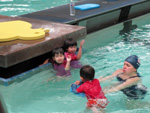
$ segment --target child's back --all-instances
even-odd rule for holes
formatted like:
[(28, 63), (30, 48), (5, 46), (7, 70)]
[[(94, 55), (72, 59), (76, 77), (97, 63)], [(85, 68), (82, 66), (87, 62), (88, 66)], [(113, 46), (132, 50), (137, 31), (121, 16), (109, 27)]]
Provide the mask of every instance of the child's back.
[(88, 100), (89, 99), (106, 99), (106, 98), (103, 92), (98, 79), (94, 79), (94, 80), (84, 82), (77, 90), (77, 92), (83, 92), (83, 90), (86, 95)]
[[(77, 93), (85, 93), (88, 101), (87, 103), (87, 107), (89, 108), (96, 107), (100, 108), (104, 108), (106, 107), (108, 103), (107, 99), (104, 94), (101, 87), (98, 79), (94, 79), (95, 73), (95, 72), (94, 68), (88, 65), (83, 66), (80, 70), (80, 77), (81, 81), (76, 81), (74, 85), (73, 83), (71, 86), (74, 92)], [(80, 86), (77, 89), (77, 87), (79, 84)]]

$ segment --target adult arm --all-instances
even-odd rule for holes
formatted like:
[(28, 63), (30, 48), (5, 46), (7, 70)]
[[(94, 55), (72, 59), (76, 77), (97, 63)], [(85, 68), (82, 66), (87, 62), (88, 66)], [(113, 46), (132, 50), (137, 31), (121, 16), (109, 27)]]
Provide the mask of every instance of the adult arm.
[(82, 40), (80, 44), (80, 45), (77, 56), (77, 60), (80, 60), (82, 55), (82, 47), (85, 41), (86, 40)]
[(119, 91), (128, 87), (133, 86), (131, 85), (136, 85), (140, 80), (140, 78), (138, 77), (134, 77), (136, 78), (132, 78), (127, 80), (121, 84), (116, 86), (117, 87), (114, 87), (110, 89), (104, 91), (105, 94)]
[(120, 73), (122, 73), (122, 69), (120, 69), (116, 70), (112, 75), (107, 76), (103, 78), (104, 77), (100, 77), (97, 79), (101, 82), (103, 82), (110, 79), (115, 77)]

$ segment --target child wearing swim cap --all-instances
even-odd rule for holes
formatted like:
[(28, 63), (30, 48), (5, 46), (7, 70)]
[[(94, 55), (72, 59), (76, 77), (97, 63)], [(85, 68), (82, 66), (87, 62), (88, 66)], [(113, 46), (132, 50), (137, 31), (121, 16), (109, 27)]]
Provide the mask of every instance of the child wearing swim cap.
[[(104, 94), (101, 87), (98, 79), (94, 79), (95, 73), (95, 72), (94, 68), (89, 65), (87, 65), (83, 66), (80, 70), (80, 77), (81, 81), (77, 81), (73, 84), (71, 86), (73, 90), (74, 93), (84, 93), (86, 96), (88, 101), (87, 104), (87, 108), (91, 108), (90, 109), (95, 111), (96, 110), (98, 109), (96, 108), (100, 108), (101, 110), (106, 107), (108, 103), (107, 99)], [(80, 83), (81, 85), (78, 87), (77, 87)]]

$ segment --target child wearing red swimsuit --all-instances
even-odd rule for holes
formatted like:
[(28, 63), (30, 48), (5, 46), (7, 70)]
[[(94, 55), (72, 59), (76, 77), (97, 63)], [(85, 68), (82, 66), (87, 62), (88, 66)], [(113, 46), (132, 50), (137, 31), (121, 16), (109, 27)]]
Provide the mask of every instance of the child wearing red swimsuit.
[[(76, 81), (75, 84), (73, 84), (71, 85), (72, 89), (73, 92), (76, 93), (85, 93), (86, 96), (88, 101), (87, 104), (87, 108), (91, 108), (93, 111), (93, 106), (96, 110), (96, 108), (104, 108), (106, 107), (108, 103), (107, 99), (104, 94), (101, 87), (98, 79), (94, 79), (95, 72), (94, 68), (88, 65), (83, 66), (80, 70), (80, 77), (81, 81)], [(77, 87), (79, 84), (80, 86), (77, 89)]]
[(82, 47), (85, 41), (83, 40), (81, 41), (80, 46), (78, 50), (78, 52), (76, 55), (77, 49), (77, 43), (74, 39), (70, 38), (66, 39), (64, 43), (65, 56), (67, 59), (67, 56), (71, 56), (71, 61), (70, 65), (74, 68), (81, 68), (82, 65), (81, 64), (78, 60), (80, 60), (82, 55)]

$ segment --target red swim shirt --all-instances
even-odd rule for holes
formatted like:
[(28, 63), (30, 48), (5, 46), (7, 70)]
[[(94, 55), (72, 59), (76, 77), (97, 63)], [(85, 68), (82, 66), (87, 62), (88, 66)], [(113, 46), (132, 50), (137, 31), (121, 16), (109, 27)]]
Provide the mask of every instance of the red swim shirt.
[(89, 99), (106, 99), (106, 98), (103, 92), (98, 79), (95, 79), (91, 81), (87, 81), (82, 84), (81, 86), (80, 84), (80, 87), (76, 89), (77, 93), (85, 93), (88, 100)]
[(66, 59), (69, 54), (71, 56), (71, 60), (77, 60), (77, 55), (75, 54), (70, 53), (66, 52), (65, 53), (65, 58), (66, 56)]

